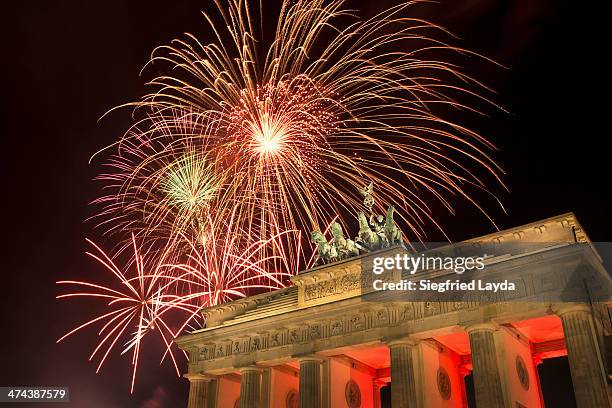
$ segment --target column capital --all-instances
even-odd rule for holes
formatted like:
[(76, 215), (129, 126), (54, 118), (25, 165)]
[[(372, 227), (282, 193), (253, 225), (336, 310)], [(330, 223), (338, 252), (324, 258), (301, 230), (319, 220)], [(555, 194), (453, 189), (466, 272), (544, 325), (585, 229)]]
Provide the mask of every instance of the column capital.
[(468, 334), (472, 332), (481, 331), (489, 331), (493, 332), (499, 330), (499, 326), (496, 324), (492, 322), (479, 322), (481, 323), (476, 323), (464, 325), (464, 329)]
[(191, 382), (202, 381), (210, 381), (216, 379), (216, 377), (214, 376), (208, 375), (201, 373), (187, 373), (183, 374), (183, 377), (187, 379)]
[(311, 355), (307, 355), (295, 356), (296, 360), (300, 363), (305, 362), (314, 362), (321, 363), (325, 361), (325, 358), (320, 356), (309, 354)]
[(260, 373), (262, 370), (262, 368), (257, 366), (245, 366), (239, 368), (239, 372), (242, 374), (246, 372), (255, 372)]
[(211, 402), (216, 397), (211, 390), (212, 385), (216, 383), (211, 378), (201, 373), (188, 373), (183, 376), (190, 381), (189, 388), (188, 408), (207, 408)]
[(398, 346), (410, 346), (410, 347), (418, 345), (421, 341), (420, 339), (417, 339), (410, 336), (406, 336), (402, 337), (399, 337), (387, 339), (383, 342), (390, 348)]
[(560, 304), (555, 304), (551, 306), (552, 312), (560, 317), (565, 314), (574, 312), (587, 313), (592, 314), (591, 308), (587, 304), (583, 303), (558, 303)]

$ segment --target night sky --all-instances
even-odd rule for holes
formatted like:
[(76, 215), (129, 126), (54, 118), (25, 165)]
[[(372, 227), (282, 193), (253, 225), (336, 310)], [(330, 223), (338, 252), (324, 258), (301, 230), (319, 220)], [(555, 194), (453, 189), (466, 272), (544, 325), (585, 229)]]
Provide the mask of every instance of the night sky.
[[(145, 353), (134, 397), (129, 395), (129, 360), (114, 356), (97, 376), (94, 364), (87, 361), (95, 340), (95, 331), (86, 331), (57, 346), (54, 340), (92, 313), (87, 303), (56, 301), (56, 280), (71, 278), (89, 279), (101, 270), (84, 255), (86, 237), (100, 238), (84, 220), (93, 213), (88, 204), (99, 191), (91, 180), (99, 169), (99, 163), (87, 164), (91, 154), (115, 140), (130, 124), (129, 111), (116, 114), (97, 122), (103, 113), (114, 106), (137, 99), (143, 92), (145, 79), (138, 75), (153, 49), (186, 32), (203, 33), (204, 23), (199, 11), (208, 6), (208, 1), (102, 1), (26, 1), (4, 5), (2, 52), (2, 171), (3, 209), (1, 311), (0, 385), (70, 386), (74, 407), (158, 407), (185, 406), (187, 382), (176, 378), (169, 365), (159, 367), (157, 353)], [(599, 74), (606, 49), (597, 46), (600, 36), (596, 10), (584, 10), (560, 0), (444, 0), (414, 9), (415, 15), (446, 26), (461, 39), (456, 44), (499, 61), (506, 69), (476, 61), (468, 67), (471, 74), (497, 90), (496, 100), (510, 113), (490, 109), (488, 117), (471, 118), (469, 125), (491, 139), (500, 149), (494, 156), (507, 172), (504, 178), (511, 192), (498, 191), (508, 214), (491, 204), (489, 209), (502, 230), (573, 210), (593, 241), (610, 241), (610, 205), (602, 190), (609, 185), (610, 152), (601, 143), (610, 133), (604, 124), (610, 116), (596, 107), (604, 101), (607, 76)], [(495, 228), (473, 209), (459, 204), (457, 216), (440, 212), (438, 216), (453, 241), (493, 232)], [(366, 17), (395, 1), (354, 2)], [(442, 239), (433, 229), (430, 240)]]

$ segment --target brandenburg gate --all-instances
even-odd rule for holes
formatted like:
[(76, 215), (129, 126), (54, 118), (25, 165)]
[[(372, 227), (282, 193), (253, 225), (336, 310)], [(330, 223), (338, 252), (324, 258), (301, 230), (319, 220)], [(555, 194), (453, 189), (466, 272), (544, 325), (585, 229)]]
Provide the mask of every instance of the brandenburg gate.
[[(465, 376), (472, 377), (477, 408), (498, 408), (545, 407), (537, 367), (544, 359), (567, 356), (576, 404), (580, 408), (609, 407), (611, 392), (608, 387), (606, 348), (612, 335), (611, 315), (608, 306), (612, 282), (595, 247), (572, 213), (559, 216), (463, 242), (451, 249), (454, 254), (498, 247), (505, 249), (485, 257), (485, 269), (464, 272), (460, 278), (465, 281), (512, 282), (512, 290), (464, 292), (449, 294), (374, 289), (373, 281), (380, 277), (372, 272), (373, 258), (414, 252), (409, 247), (395, 246), (306, 270), (292, 278), (293, 286), (204, 309), (205, 328), (175, 339), (180, 348), (188, 352), (189, 408), (266, 408), (270, 407), (331, 408), (381, 407), (381, 388), (390, 386), (391, 407), (395, 408), (468, 407)], [(380, 276), (391, 283), (405, 279), (437, 282), (456, 281), (457, 272), (445, 270), (423, 270), (413, 274), (397, 267)]]

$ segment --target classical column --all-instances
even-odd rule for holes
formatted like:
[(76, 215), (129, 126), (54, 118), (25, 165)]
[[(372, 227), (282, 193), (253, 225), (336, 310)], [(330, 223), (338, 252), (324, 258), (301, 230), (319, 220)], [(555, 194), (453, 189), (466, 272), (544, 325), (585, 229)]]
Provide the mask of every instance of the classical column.
[(261, 372), (260, 400), (260, 408), (270, 408), (272, 401), (270, 401), (271, 395), (271, 370), (268, 366), (268, 368), (263, 368)]
[(261, 372), (260, 368), (254, 367), (245, 367), (241, 369), (240, 400), (240, 408), (259, 408), (260, 402)]
[(415, 383), (416, 379), (413, 357), (413, 348), (417, 346), (417, 342), (406, 339), (404, 340), (395, 340), (387, 343), (390, 350), (391, 378), (391, 399), (393, 408), (413, 408), (417, 406), (417, 396)]
[(495, 346), (494, 333), (496, 328), (493, 324), (487, 323), (468, 326), (466, 329), (469, 335), (471, 353), (472, 357), (472, 369), (475, 392), (476, 403), (477, 407), (496, 408), (501, 408), (505, 407), (504, 397), (497, 359), (497, 352)]
[(330, 359), (328, 358), (323, 359), (321, 364), (322, 372), (321, 376), (322, 380), (321, 389), (321, 408), (331, 408), (331, 370)]
[(322, 362), (320, 359), (312, 357), (307, 357), (299, 360), (300, 364), (299, 381), (299, 408), (321, 408), (321, 366)]
[(216, 397), (211, 394), (211, 383), (212, 379), (203, 375), (197, 374), (186, 374), (184, 377), (188, 379), (190, 383), (188, 402), (188, 408), (208, 408), (211, 406), (210, 399)]
[(590, 307), (583, 305), (571, 304), (559, 307), (555, 312), (561, 319), (563, 328), (573, 386), (577, 405), (579, 408), (594, 407), (608, 407), (607, 385), (604, 375), (601, 357), (593, 326)]

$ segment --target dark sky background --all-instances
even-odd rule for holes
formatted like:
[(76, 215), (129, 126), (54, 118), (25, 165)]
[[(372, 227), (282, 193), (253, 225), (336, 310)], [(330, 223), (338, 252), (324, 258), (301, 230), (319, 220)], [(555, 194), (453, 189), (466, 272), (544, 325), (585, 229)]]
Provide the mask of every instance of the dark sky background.
[[(2, 246), (1, 315), (0, 385), (70, 386), (74, 407), (158, 407), (185, 406), (187, 382), (174, 377), (169, 364), (159, 368), (156, 353), (145, 353), (134, 397), (129, 395), (129, 360), (113, 355), (100, 374), (95, 374), (95, 364), (86, 361), (95, 341), (95, 332), (88, 331), (56, 346), (55, 339), (93, 312), (78, 301), (56, 302), (56, 280), (67, 278), (88, 278), (101, 271), (84, 254), (86, 237), (97, 237), (84, 219), (92, 213), (87, 204), (98, 192), (91, 180), (98, 168), (87, 163), (92, 153), (113, 141), (130, 124), (127, 112), (114, 115), (98, 123), (98, 119), (108, 109), (141, 96), (145, 79), (137, 76), (153, 48), (186, 32), (201, 33), (205, 25), (198, 11), (206, 7), (207, 1), (92, 1), (24, 1), (4, 5), (2, 48), (1, 130), (3, 151), (1, 159), (3, 222)], [(593, 241), (610, 241), (610, 214), (608, 200), (601, 190), (609, 185), (609, 153), (602, 141), (610, 135), (604, 124), (609, 117), (596, 111), (605, 84), (596, 71), (605, 49), (597, 47), (596, 9), (584, 10), (561, 0), (442, 0), (417, 9), (415, 14), (446, 26), (461, 38), (459, 45), (495, 59), (509, 69), (474, 62), (469, 72), (497, 90), (497, 99), (510, 113), (495, 111), (468, 124), (488, 137), (501, 149), (495, 156), (505, 169), (510, 193), (500, 193), (508, 214), (492, 208), (497, 224), (504, 229), (573, 210)], [(452, 240), (464, 239), (494, 231), (493, 226), (472, 209), (459, 206), (458, 216), (438, 214)], [(356, 3), (367, 17), (393, 1), (378, 0)], [(433, 231), (431, 240), (441, 238)]]

